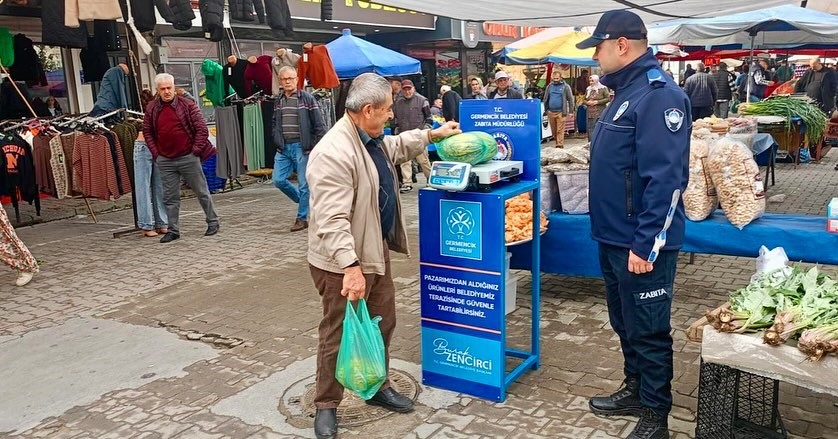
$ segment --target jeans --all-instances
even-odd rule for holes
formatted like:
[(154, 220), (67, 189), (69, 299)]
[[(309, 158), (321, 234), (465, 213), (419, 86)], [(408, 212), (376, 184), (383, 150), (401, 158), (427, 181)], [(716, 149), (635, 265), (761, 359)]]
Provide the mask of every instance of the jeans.
[(137, 224), (140, 229), (145, 230), (162, 229), (168, 227), (168, 219), (163, 202), (163, 187), (159, 169), (144, 141), (136, 140), (134, 148), (134, 162), (135, 192), (137, 216)]
[(717, 118), (721, 118), (725, 119), (728, 117), (729, 109), (729, 101), (717, 101), (714, 108), (714, 114)]
[(158, 165), (161, 172), (161, 178), (163, 185), (163, 197), (169, 221), (169, 232), (179, 235), (179, 214), (181, 199), (181, 177), (186, 182), (198, 198), (200, 204), (206, 215), (206, 221), (208, 225), (218, 225), (219, 220), (217, 216), (199, 158), (191, 153), (184, 156), (174, 158), (158, 157)]
[[(301, 143), (286, 143), (284, 147), (275, 154), (275, 160), (273, 172), (273, 184), (294, 202), (299, 204), (298, 208), (297, 219), (305, 221), (307, 218), (309, 207), (309, 191), (305, 176), (308, 155), (303, 153)], [(298, 184), (296, 186), (288, 180), (292, 172), (296, 172)]]
[(673, 343), (671, 335), (671, 308), (678, 251), (661, 251), (650, 273), (639, 275), (628, 272), (629, 249), (599, 244), (599, 257), (606, 288), (606, 295), (610, 324), (619, 337), (624, 360), (624, 373), (626, 378), (640, 378), (640, 400), (642, 405), (652, 409), (658, 414), (665, 417), (670, 411), (672, 404), (671, 381), (673, 377)]

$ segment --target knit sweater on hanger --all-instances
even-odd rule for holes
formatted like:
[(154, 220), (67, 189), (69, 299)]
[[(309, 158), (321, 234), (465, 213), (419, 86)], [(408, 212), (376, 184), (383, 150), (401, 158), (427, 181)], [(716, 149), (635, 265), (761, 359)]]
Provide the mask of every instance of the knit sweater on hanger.
[(225, 83), (228, 87), (232, 87), (235, 92), (242, 98), (247, 97), (244, 76), (248, 61), (240, 59), (233, 65), (229, 63), (224, 66), (223, 74)]
[[(244, 74), (245, 89), (246, 97), (251, 95), (260, 90), (269, 94), (272, 90), (272, 73), (270, 65), (273, 57), (269, 55), (263, 55), (258, 57), (256, 63), (252, 63), (248, 62)], [(253, 87), (254, 83), (256, 87)]]
[(300, 59), (297, 66), (298, 74), (298, 88), (303, 90), (307, 78), (310, 86), (316, 88), (336, 88), (340, 83), (328, 51), (325, 45), (319, 45), (309, 48), (304, 46), (304, 54)]

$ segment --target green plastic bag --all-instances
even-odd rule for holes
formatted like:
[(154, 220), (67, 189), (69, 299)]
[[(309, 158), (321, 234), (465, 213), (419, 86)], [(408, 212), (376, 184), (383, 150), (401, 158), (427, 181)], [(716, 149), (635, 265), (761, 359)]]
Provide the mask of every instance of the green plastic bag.
[(343, 386), (359, 395), (362, 399), (367, 400), (373, 397), (387, 378), (384, 343), (382, 335), (378, 325), (382, 317), (370, 318), (365, 300), (361, 299), (358, 303), (356, 312), (351, 301), (347, 301), (345, 316), (343, 323), (343, 332), (336, 365), (336, 379)]

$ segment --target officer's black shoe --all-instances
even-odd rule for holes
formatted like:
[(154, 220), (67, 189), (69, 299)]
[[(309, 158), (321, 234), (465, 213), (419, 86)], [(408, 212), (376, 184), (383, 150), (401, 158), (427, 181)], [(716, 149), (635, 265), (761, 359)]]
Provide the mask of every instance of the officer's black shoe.
[(639, 421), (632, 433), (628, 437), (628, 439), (669, 439), (670, 435), (668, 429), (668, 422), (666, 417), (658, 415), (655, 411), (649, 408), (644, 408)]
[(640, 379), (631, 377), (624, 380), (623, 385), (618, 391), (609, 396), (601, 397), (593, 397), (589, 402), (589, 406), (594, 414), (605, 416), (626, 415), (640, 416), (643, 408), (640, 402), (639, 395)]
[(333, 439), (337, 437), (337, 422), (336, 411), (335, 407), (330, 409), (317, 409), (316, 412), (314, 424), (315, 435), (317, 439)]

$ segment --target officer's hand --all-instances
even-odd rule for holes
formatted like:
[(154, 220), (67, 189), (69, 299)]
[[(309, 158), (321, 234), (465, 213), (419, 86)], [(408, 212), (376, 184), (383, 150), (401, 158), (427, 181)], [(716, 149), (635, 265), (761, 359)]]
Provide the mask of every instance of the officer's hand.
[(344, 274), (342, 286), (341, 295), (348, 298), (349, 300), (354, 301), (364, 298), (366, 285), (365, 278), (360, 266), (355, 266), (344, 269)]
[(628, 260), (628, 271), (635, 274), (641, 274), (650, 273), (653, 269), (653, 264), (641, 258), (635, 254), (630, 250)]
[(438, 141), (453, 135), (462, 133), (459, 123), (453, 121), (449, 121), (436, 129), (431, 131), (431, 135), (434, 141)]

